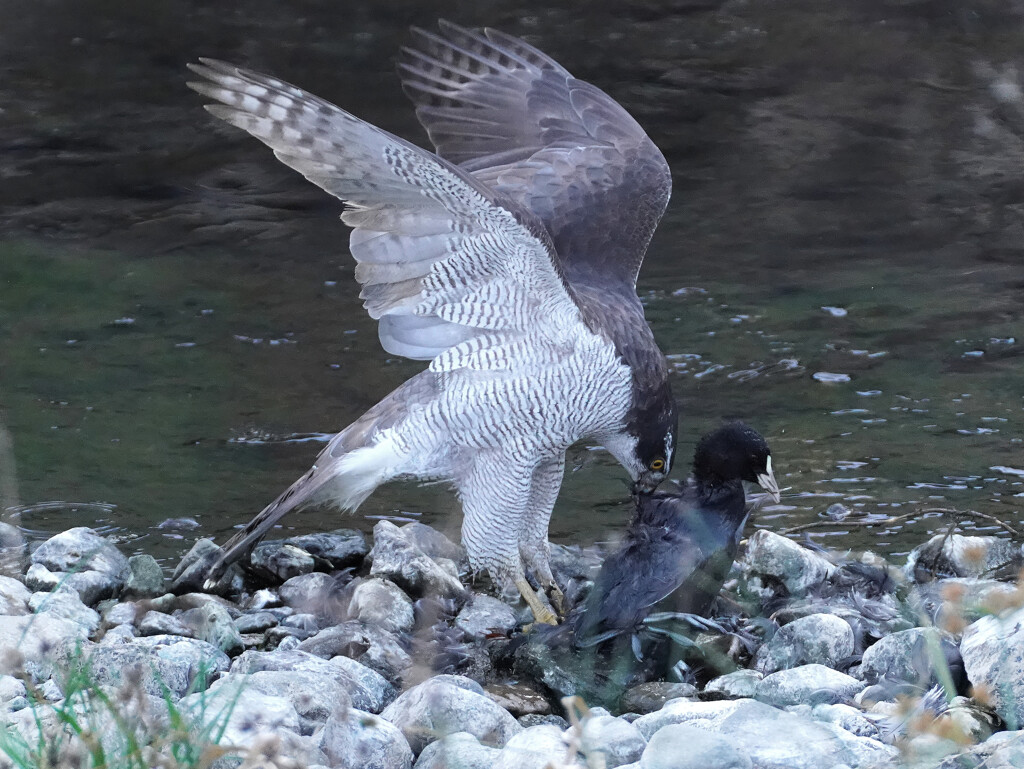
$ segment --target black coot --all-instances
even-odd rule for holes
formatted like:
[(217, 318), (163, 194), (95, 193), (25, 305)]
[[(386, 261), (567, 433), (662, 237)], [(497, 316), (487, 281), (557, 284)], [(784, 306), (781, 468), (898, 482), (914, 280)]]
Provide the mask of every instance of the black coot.
[(636, 496), (636, 511), (620, 547), (605, 560), (588, 600), (574, 610), (567, 623), (573, 628), (574, 645), (581, 647), (593, 646), (621, 634), (636, 632), (655, 607), (684, 615), (704, 615), (719, 592), (733, 561), (747, 516), (743, 481), (758, 483), (777, 502), (780, 491), (773, 474), (770, 449), (761, 434), (742, 423), (730, 423), (704, 436), (696, 447), (692, 477), (684, 484), (675, 484), (675, 490)]

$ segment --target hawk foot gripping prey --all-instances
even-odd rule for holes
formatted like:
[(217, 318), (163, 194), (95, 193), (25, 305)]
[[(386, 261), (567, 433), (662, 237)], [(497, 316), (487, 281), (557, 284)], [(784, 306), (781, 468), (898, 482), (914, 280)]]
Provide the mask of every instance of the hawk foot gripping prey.
[(403, 51), (398, 73), (437, 154), (417, 147), (281, 80), (206, 58), (190, 68), (203, 79), (189, 85), (215, 102), (206, 109), (268, 145), (279, 160), (346, 204), (341, 217), (352, 229), (350, 247), (366, 310), (378, 323), (384, 350), (430, 364), (328, 442), (312, 468), (230, 540), (208, 578), (215, 583), (230, 563), (243, 556), (290, 510), (318, 499), (352, 511), (379, 485), (397, 477), (451, 482), (463, 504), (463, 540), (473, 566), (512, 580), (542, 623), (556, 620), (522, 576), (530, 568), (559, 611), (565, 602), (551, 575), (547, 546), (548, 522), (560, 487), (566, 448), (585, 437), (600, 443), (623, 465), (639, 490), (650, 494), (672, 469), (677, 417), (664, 359), (646, 323), (634, 284), (650, 238), (668, 202), (672, 178), (664, 158), (638, 124), (614, 100), (523, 41), (493, 30), (474, 32), (441, 21), (439, 33), (413, 30), (413, 44)]

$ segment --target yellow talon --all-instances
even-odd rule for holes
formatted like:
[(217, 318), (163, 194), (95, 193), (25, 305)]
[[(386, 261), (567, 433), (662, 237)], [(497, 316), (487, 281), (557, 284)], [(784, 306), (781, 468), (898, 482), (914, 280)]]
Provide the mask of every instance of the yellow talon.
[(521, 576), (516, 578), (515, 583), (518, 590), (529, 606), (535, 618), (535, 623), (555, 625), (559, 624), (559, 620), (553, 612), (543, 604), (536, 593), (525, 578)]

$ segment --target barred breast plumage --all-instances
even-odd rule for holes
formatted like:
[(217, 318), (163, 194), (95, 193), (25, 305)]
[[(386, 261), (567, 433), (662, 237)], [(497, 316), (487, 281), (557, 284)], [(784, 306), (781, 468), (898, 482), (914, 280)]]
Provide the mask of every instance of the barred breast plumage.
[(605, 93), (573, 77), (552, 59), (521, 41), (490, 29), (479, 34), (442, 22), (440, 35), (414, 29), (415, 45), (404, 50), (399, 74), (438, 153), (428, 153), (280, 80), (207, 59), (190, 68), (205, 79), (189, 85), (219, 103), (207, 109), (271, 146), (277, 158), (347, 204), (341, 219), (353, 228), (350, 244), (366, 310), (378, 321), (382, 346), (392, 353), (431, 363), (329, 442), (314, 466), (227, 543), (210, 581), (253, 546), (286, 512), (314, 498), (329, 498), (342, 508), (354, 509), (381, 483), (397, 477), (451, 480), (463, 504), (463, 540), (474, 567), (517, 586), (541, 622), (555, 619), (524, 577), (528, 567), (558, 607), (561, 596), (548, 564), (547, 527), (562, 478), (565, 449), (583, 437), (598, 440), (622, 463), (641, 491), (651, 491), (672, 467), (677, 417), (664, 360), (643, 317), (634, 282), (650, 237), (667, 204), (671, 178), (663, 157), (637, 123)]

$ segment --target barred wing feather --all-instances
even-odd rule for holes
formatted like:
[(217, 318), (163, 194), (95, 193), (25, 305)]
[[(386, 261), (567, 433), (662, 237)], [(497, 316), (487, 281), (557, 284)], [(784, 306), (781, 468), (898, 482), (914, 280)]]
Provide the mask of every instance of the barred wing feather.
[(404, 88), (439, 155), (459, 165), (496, 192), (509, 197), (531, 212), (550, 234), (564, 276), (575, 286), (584, 284), (610, 291), (633, 287), (648, 244), (669, 200), (672, 178), (664, 156), (625, 109), (597, 87), (577, 79), (548, 56), (519, 39), (489, 28), (477, 33), (442, 20), (439, 33), (414, 29), (414, 44), (403, 49), (399, 69)]
[(554, 258), (553, 247), (543, 227), (511, 200), (503, 200), (480, 181), (458, 167), (285, 82), (210, 59), (189, 67), (207, 81), (188, 84), (195, 90), (221, 103), (206, 107), (212, 114), (250, 133), (273, 149), (278, 159), (348, 205), (341, 219), (354, 228), (349, 241), (366, 310), (378, 321), (381, 343), (388, 352), (413, 359), (432, 360), (446, 353), (434, 370), (450, 371), (464, 366), (505, 368), (516, 364), (495, 353), (528, 337), (540, 348), (562, 349), (586, 329)]

